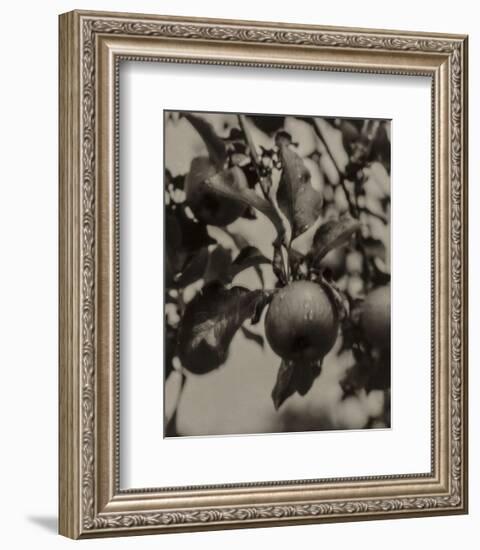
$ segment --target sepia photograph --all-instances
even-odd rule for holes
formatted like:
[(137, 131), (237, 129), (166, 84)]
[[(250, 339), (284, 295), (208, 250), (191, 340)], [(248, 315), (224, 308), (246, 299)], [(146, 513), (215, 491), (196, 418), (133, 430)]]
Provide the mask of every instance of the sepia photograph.
[(165, 110), (164, 115), (164, 340), (164, 437), (209, 436), (390, 428), (391, 363), (390, 348), (391, 120), (310, 115), (179, 111)]

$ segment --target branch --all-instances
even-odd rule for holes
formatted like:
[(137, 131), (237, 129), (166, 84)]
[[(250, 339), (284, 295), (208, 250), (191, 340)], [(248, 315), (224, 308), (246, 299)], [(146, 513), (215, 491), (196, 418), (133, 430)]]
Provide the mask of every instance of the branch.
[(388, 220), (387, 220), (386, 216), (383, 215), (379, 213), (374, 212), (366, 207), (359, 207), (359, 211), (376, 218), (383, 222), (386, 226), (388, 224)]
[(239, 113), (238, 117), (240, 126), (245, 138), (245, 140), (250, 150), (253, 161), (254, 166), (256, 171), (260, 187), (265, 197), (269, 198), (267, 189), (264, 186), (264, 180), (266, 179), (261, 173), (260, 166), (261, 162), (259, 156), (252, 138), (248, 130), (245, 122), (246, 118), (245, 115), (240, 115)]
[(339, 175), (340, 184), (347, 200), (350, 214), (353, 218), (358, 218), (358, 213), (356, 208), (352, 202), (350, 195), (346, 187), (345, 182), (345, 176), (344, 172), (340, 168), (326, 140), (323, 135), (321, 128), (314, 119), (313, 127), (319, 139), (323, 145), (327, 153), (331, 159)]

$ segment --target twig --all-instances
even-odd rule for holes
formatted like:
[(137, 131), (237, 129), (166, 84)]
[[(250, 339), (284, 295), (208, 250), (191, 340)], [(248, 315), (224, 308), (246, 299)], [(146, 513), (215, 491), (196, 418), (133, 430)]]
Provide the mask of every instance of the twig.
[[(261, 161), (250, 133), (247, 128), (245, 115), (238, 115), (238, 116), (240, 126), (251, 153), (255, 169), (257, 173), (259, 185), (265, 197), (270, 203), (274, 204), (271, 199), (269, 193), (264, 184), (268, 177), (262, 175), (261, 170)], [(281, 236), (280, 246), (285, 248), (286, 254), (286, 258), (280, 248), (280, 252), (282, 257), (282, 268), (285, 276), (288, 282), (290, 269), (289, 268), (289, 260), (288, 249), (283, 241), (284, 235)], [(271, 180), (270, 182), (270, 188), (271, 186)], [(274, 206), (276, 210), (275, 204)]]
[(253, 161), (254, 166), (256, 171), (260, 187), (266, 199), (270, 198), (269, 197), (267, 189), (265, 189), (264, 184), (265, 177), (261, 173), (260, 166), (261, 162), (259, 156), (252, 138), (247, 128), (245, 121), (245, 115), (238, 115), (239, 123), (244, 136), (250, 150)]
[(339, 166), (328, 144), (323, 135), (322, 131), (318, 125), (314, 121), (313, 126), (316, 133), (321, 142), (325, 149), (337, 171), (339, 175), (340, 186), (341, 186), (347, 200), (350, 215), (355, 218), (358, 218), (358, 213), (356, 209), (351, 200), (350, 194), (345, 184), (345, 175), (343, 171)]
[(359, 211), (369, 215), (378, 219), (384, 223), (386, 226), (388, 223), (388, 221), (386, 217), (379, 213), (374, 212), (369, 209), (366, 207), (359, 207)]

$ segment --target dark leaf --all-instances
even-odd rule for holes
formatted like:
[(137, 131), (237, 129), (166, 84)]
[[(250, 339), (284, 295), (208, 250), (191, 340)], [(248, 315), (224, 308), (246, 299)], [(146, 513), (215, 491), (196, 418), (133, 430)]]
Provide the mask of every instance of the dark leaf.
[(233, 168), (227, 171), (223, 171), (211, 176), (206, 182), (209, 188), (216, 193), (227, 198), (233, 199), (246, 205), (254, 208), (263, 213), (274, 225), (279, 235), (284, 235), (284, 228), (282, 220), (279, 214), (273, 205), (264, 198), (260, 197), (254, 190), (249, 188), (242, 170), (238, 166), (234, 166)]
[(318, 265), (320, 261), (329, 251), (346, 243), (354, 233), (360, 229), (360, 222), (350, 217), (346, 216), (337, 220), (330, 220), (322, 224), (317, 230), (314, 236), (311, 254), (314, 265)]
[(260, 283), (263, 289), (265, 286), (265, 280), (264, 275), (262, 269), (258, 266), (254, 266), (254, 268), (253, 268), (259, 279)]
[(200, 249), (216, 242), (209, 235), (206, 226), (195, 221), (188, 217), (183, 206), (179, 204), (174, 210), (170, 209), (165, 218), (165, 244), (167, 253), (172, 259), (184, 253), (188, 255)]
[(252, 220), (258, 219), (257, 218), (254, 208), (249, 207), (248, 206), (242, 214), (241, 217), (245, 219)]
[(273, 298), (275, 291), (269, 290), (265, 290), (267, 291), (262, 291), (262, 295), (258, 299), (255, 304), (253, 313), (250, 320), (252, 325), (257, 324), (260, 320), (263, 311), (266, 306), (270, 303)]
[(205, 373), (217, 368), (225, 362), (228, 356), (229, 346), (236, 332), (245, 320), (255, 315), (259, 305), (265, 301), (265, 293), (259, 290), (251, 291), (245, 288), (237, 287), (226, 289), (218, 284), (210, 284), (192, 299), (187, 306), (181, 322), (178, 343), (179, 355), (184, 367), (194, 373), (200, 374)]
[(369, 160), (377, 160), (381, 162), (384, 166), (388, 172), (390, 172), (391, 160), (391, 147), (387, 132), (386, 130), (385, 123), (382, 123), (378, 128), (374, 138), (371, 144), (371, 149), (370, 156)]
[(263, 350), (264, 346), (264, 340), (262, 336), (242, 326), (241, 330), (245, 338), (254, 342), (259, 345)]
[(185, 264), (180, 274), (179, 274), (173, 279), (178, 287), (185, 287), (195, 282), (203, 277), (208, 264), (209, 256), (208, 248), (204, 247), (191, 255)]
[(343, 145), (345, 149), (349, 155), (352, 153), (353, 145), (360, 138), (360, 134), (359, 130), (350, 120), (346, 119), (341, 119), (339, 124), (339, 128), (342, 134), (342, 139)]
[(165, 170), (165, 176), (164, 181), (166, 189), (167, 188), (171, 186), (176, 190), (183, 190), (184, 187), (185, 175), (178, 175), (174, 177), (171, 174), (168, 170)]
[(187, 112), (182, 114), (192, 125), (200, 135), (205, 143), (211, 160), (219, 170), (223, 169), (227, 158), (226, 146), (223, 140), (218, 136), (210, 123), (199, 116)]
[(376, 360), (370, 373), (366, 386), (367, 392), (378, 389), (383, 390), (390, 388), (391, 384), (391, 369), (390, 367), (391, 363), (390, 350), (388, 349), (383, 351)]
[(259, 116), (249, 116), (249, 117), (259, 129), (268, 134), (272, 134), (284, 127), (285, 117), (279, 116), (269, 116), (261, 115)]
[(302, 396), (306, 395), (311, 388), (315, 380), (320, 374), (321, 370), (321, 366), (314, 363), (308, 364), (296, 364), (293, 376), (294, 376), (296, 391)]
[(257, 169), (254, 164), (251, 162), (241, 167), (246, 177), (248, 184), (249, 188), (253, 189), (257, 183), (258, 181), (258, 174)]
[(287, 146), (292, 144), (292, 138), (291, 134), (285, 131), (280, 131), (276, 133), (275, 138), (275, 143), (277, 147), (281, 147), (283, 145), (287, 145)]
[(371, 263), (372, 270), (371, 277), (371, 281), (374, 286), (382, 286), (388, 284), (391, 280), (391, 275), (385, 269), (385, 265), (378, 258), (374, 258)]
[(377, 368), (368, 379), (365, 387), (367, 392), (374, 390), (384, 390), (390, 388), (391, 382), (391, 375), (389, 365), (383, 365), (384, 368)]
[(229, 282), (231, 279), (229, 272), (231, 267), (232, 262), (231, 251), (218, 244), (210, 254), (208, 264), (204, 275), (205, 285), (214, 281), (225, 283)]
[(263, 255), (256, 247), (248, 246), (242, 249), (231, 265), (230, 270), (230, 278), (232, 279), (238, 274), (246, 269), (264, 264), (271, 264), (270, 260)]
[(271, 395), (272, 397), (275, 409), (278, 410), (285, 400), (293, 394), (296, 390), (293, 377), (294, 369), (294, 364), (282, 361), (277, 375), (277, 379)]
[(173, 365), (173, 360), (176, 354), (176, 348), (177, 330), (167, 323), (165, 323), (165, 338), (164, 357), (165, 361), (164, 374), (165, 380), (169, 377), (170, 373), (174, 370)]
[(291, 248), (288, 250), (289, 262), (292, 276), (296, 279), (300, 272), (301, 274), (300, 268), (303, 267), (306, 271), (306, 265), (304, 264), (305, 256), (297, 250)]
[(181, 224), (175, 211), (167, 212), (165, 219), (165, 245), (167, 256), (172, 259), (173, 259), (175, 255), (182, 243), (182, 233)]
[(175, 437), (179, 435), (177, 429), (177, 410), (175, 410), (173, 414), (166, 424), (165, 427), (165, 437)]
[(356, 363), (347, 370), (344, 377), (340, 382), (341, 387), (343, 392), (343, 399), (349, 396), (354, 395), (361, 389), (365, 387), (367, 383), (368, 379), (368, 373), (362, 367), (360, 363)]
[(362, 240), (363, 247), (368, 258), (374, 258), (378, 257), (385, 262), (386, 258), (386, 250), (385, 246), (381, 240), (375, 239), (371, 237), (367, 237)]
[(280, 143), (280, 156), (282, 164), (282, 174), (277, 193), (277, 199), (280, 208), (291, 224), (292, 230), (292, 239), (306, 231), (318, 218), (322, 210), (323, 199), (322, 194), (312, 187), (310, 173), (300, 157), (284, 143)]
[(287, 279), (285, 271), (284, 263), (281, 246), (278, 242), (274, 244), (274, 252), (272, 265), (273, 271), (278, 280), (283, 286), (287, 284)]
[(179, 402), (186, 382), (186, 377), (184, 373), (181, 373), (180, 386), (178, 390), (176, 405), (169, 419), (166, 415), (165, 437), (174, 437), (179, 435), (177, 427), (177, 414)]
[(348, 299), (344, 293), (340, 291), (336, 285), (331, 281), (320, 280), (319, 282), (328, 295), (331, 301), (335, 306), (336, 311), (340, 321), (343, 321), (349, 314), (350, 307)]

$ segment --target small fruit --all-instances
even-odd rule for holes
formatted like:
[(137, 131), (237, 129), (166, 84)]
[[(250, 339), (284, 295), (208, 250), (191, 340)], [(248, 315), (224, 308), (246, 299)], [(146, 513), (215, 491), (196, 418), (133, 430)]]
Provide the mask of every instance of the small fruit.
[(297, 281), (279, 290), (273, 299), (266, 316), (265, 323), (266, 337), (272, 349), (283, 359), (298, 362), (304, 361), (312, 362), (322, 358), (329, 352), (336, 340), (338, 329), (338, 315), (334, 304), (324, 288), (316, 283), (308, 281)]
[(377, 288), (371, 291), (366, 298), (362, 308), (361, 319), (361, 324), (365, 337), (371, 345), (380, 349), (388, 349), (390, 346), (390, 286), (386, 285)]
[[(213, 163), (206, 157), (198, 157), (192, 160), (190, 171), (186, 177), (185, 184), (186, 200), (192, 211), (198, 220), (205, 224), (216, 226), (225, 226), (234, 222), (238, 217), (242, 215), (246, 208), (244, 204), (236, 200), (221, 196), (210, 189), (205, 182), (216, 174), (217, 170)], [(237, 165), (225, 172), (226, 178), (235, 178), (237, 187), (247, 187), (248, 185), (246, 178), (242, 170)]]

